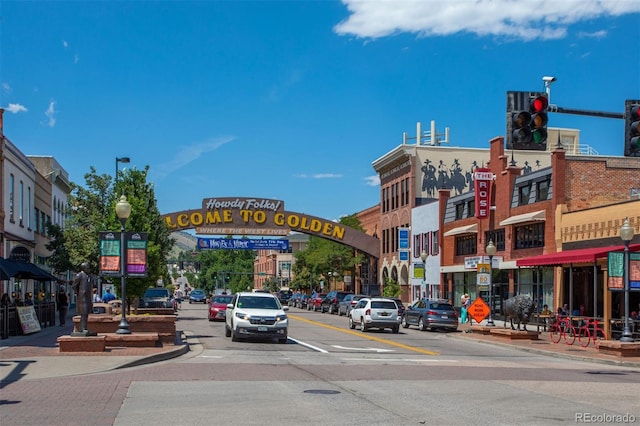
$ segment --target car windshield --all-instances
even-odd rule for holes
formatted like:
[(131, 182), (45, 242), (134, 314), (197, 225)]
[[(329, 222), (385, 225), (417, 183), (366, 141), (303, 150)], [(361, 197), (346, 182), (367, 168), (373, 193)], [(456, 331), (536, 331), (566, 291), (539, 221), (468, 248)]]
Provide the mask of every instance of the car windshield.
[(371, 308), (374, 309), (397, 309), (395, 302), (391, 301), (372, 301), (371, 304)]
[(198, 295), (203, 295), (204, 293), (204, 291), (200, 290), (192, 290), (190, 294), (195, 296)]
[(431, 309), (441, 311), (449, 311), (453, 310), (453, 308), (451, 304), (447, 303), (436, 302), (432, 302), (430, 306)]
[(146, 290), (143, 297), (152, 298), (159, 298), (168, 297), (168, 291), (165, 289), (148, 289), (150, 290)]
[(213, 300), (214, 303), (218, 303), (227, 304), (231, 302), (232, 296), (215, 296)]
[(239, 298), (237, 306), (241, 308), (254, 309), (281, 309), (276, 299), (271, 297), (262, 297), (248, 296), (244, 296)]

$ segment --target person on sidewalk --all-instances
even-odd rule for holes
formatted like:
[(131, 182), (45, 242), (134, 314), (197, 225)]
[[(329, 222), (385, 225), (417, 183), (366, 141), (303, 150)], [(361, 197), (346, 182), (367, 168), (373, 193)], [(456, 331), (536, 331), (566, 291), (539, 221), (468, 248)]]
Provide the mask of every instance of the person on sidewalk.
[(65, 326), (66, 322), (66, 318), (68, 311), (69, 299), (64, 285), (61, 285), (58, 292), (56, 296), (57, 308), (58, 309), (60, 326)]
[(468, 294), (465, 293), (461, 298), (461, 323), (464, 324), (468, 321), (467, 316), (468, 318), (468, 309), (470, 305), (469, 303), (470, 299), (468, 295)]
[(112, 293), (110, 288), (107, 288), (105, 293), (102, 298), (102, 302), (105, 303), (107, 303), (111, 301), (116, 299), (116, 296)]
[(92, 299), (93, 297), (92, 303), (101, 303), (102, 301), (102, 300), (98, 293), (98, 289), (96, 288), (93, 289), (93, 294)]

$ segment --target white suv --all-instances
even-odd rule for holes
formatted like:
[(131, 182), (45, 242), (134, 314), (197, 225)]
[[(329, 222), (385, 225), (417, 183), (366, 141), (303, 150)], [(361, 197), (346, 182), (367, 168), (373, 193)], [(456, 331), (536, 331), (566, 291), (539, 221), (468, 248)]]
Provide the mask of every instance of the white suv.
[(399, 332), (400, 320), (398, 314), (398, 308), (394, 300), (383, 298), (364, 298), (359, 300), (355, 307), (349, 312), (349, 327), (354, 330), (358, 324), (362, 332), (366, 331), (370, 328), (377, 328), (381, 329), (390, 328), (394, 334)]
[(242, 292), (234, 294), (232, 300), (227, 306), (225, 322), (225, 335), (234, 341), (251, 338), (276, 338), (281, 343), (287, 343), (288, 329), (287, 306), (283, 307), (276, 296), (267, 293)]

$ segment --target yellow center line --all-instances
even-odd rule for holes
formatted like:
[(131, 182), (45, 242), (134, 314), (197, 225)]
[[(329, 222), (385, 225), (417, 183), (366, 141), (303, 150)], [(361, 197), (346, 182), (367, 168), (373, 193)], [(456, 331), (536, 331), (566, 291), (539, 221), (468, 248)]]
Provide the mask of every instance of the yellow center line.
[(356, 332), (350, 329), (341, 328), (316, 321), (295, 315), (287, 314), (288, 317), (294, 319), (311, 324), (320, 326), (329, 329), (357, 336), (381, 343), (397, 347), (422, 354), (435, 356), (440, 354), (438, 352), (430, 351), (428, 350), (407, 345), (393, 341), (362, 333), (363, 332)]

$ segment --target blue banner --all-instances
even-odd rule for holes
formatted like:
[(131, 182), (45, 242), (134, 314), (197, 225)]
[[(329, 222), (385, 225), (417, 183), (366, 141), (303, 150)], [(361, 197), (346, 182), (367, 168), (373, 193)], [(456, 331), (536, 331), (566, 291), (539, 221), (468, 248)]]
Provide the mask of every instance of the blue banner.
[(289, 246), (289, 241), (284, 239), (239, 239), (217, 238), (198, 238), (197, 245), (197, 249), (202, 250), (224, 249), (245, 250), (288, 250)]

